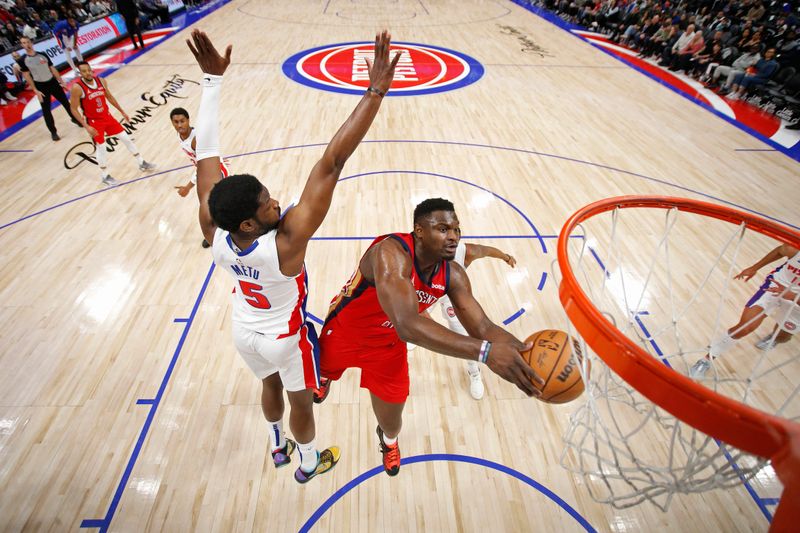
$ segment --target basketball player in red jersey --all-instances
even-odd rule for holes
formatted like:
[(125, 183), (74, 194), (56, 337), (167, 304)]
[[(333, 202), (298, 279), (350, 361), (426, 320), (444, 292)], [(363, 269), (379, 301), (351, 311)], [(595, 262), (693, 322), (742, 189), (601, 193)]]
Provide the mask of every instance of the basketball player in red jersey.
[[(124, 111), (109, 90), (104, 80), (93, 76), (92, 69), (88, 62), (82, 61), (78, 63), (80, 76), (71, 89), (70, 106), (74, 115), (92, 138), (96, 146), (96, 158), (101, 171), (101, 179), (103, 184), (110, 186), (117, 184), (116, 180), (107, 173), (107, 154), (105, 142), (107, 137), (117, 137), (136, 158), (141, 171), (151, 170), (157, 167), (142, 158), (138, 150), (119, 122), (110, 114), (109, 103), (119, 110), (125, 120), (130, 121), (129, 117)], [(79, 108), (83, 113), (83, 118), (79, 112)]]
[[(402, 413), (409, 391), (409, 383), (406, 342), (412, 343), (446, 355), (483, 362), (498, 375), (514, 384), (529, 396), (540, 395), (533, 383), (545, 383), (522, 358), (520, 352), (531, 348), (489, 320), (482, 308), (472, 295), (470, 282), (463, 268), (454, 261), (460, 236), (459, 222), (451, 202), (438, 198), (423, 201), (414, 210), (414, 232), (389, 234), (376, 238), (362, 257), (355, 273), (332, 302), (320, 337), (322, 382), (315, 394), (318, 403), (326, 397), (332, 380), (338, 380), (346, 368), (361, 368), (361, 387), (370, 390), (373, 409), (378, 422), (377, 432), (385, 470), (392, 477), (400, 471), (400, 454), (397, 439), (402, 423)], [(445, 295), (449, 296), (456, 315), (470, 336), (461, 335), (419, 315)]]

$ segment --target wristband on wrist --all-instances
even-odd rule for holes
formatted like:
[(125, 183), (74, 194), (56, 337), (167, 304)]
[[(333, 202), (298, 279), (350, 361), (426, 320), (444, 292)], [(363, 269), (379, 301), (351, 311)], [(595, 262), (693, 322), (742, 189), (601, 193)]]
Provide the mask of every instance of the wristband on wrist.
[(205, 74), (203, 76), (203, 87), (212, 87), (221, 85), (223, 76), (221, 75)]
[(492, 344), (490, 341), (484, 340), (481, 345), (478, 357), (478, 361), (482, 363), (486, 364), (488, 359)]
[(366, 89), (366, 92), (371, 92), (381, 97), (383, 97), (386, 93), (386, 91), (381, 91), (371, 86)]

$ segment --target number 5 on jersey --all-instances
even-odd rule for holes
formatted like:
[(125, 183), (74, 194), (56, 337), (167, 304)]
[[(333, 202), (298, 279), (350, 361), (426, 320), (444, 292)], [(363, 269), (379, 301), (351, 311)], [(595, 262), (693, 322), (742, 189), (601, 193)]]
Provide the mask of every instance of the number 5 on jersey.
[(262, 286), (257, 284), (239, 280), (239, 285), (246, 301), (252, 306), (259, 309), (270, 309), (271, 305), (266, 296), (261, 292), (263, 288)]

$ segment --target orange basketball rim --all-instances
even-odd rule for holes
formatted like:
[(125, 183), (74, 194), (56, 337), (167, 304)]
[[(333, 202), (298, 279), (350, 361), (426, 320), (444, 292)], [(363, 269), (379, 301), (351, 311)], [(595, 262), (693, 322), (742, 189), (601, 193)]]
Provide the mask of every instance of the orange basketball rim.
[(581, 287), (570, 266), (568, 247), (569, 236), (580, 223), (596, 215), (617, 209), (638, 208), (675, 209), (740, 225), (794, 247), (800, 248), (800, 233), (782, 225), (745, 212), (705, 202), (682, 198), (659, 196), (622, 196), (597, 201), (580, 209), (567, 220), (559, 235), (557, 255), (562, 278), (559, 290), (560, 300), (571, 322), (587, 343), (611, 369), (641, 394), (677, 418), (699, 430), (730, 445), (755, 455), (770, 459), (784, 487), (780, 505), (774, 516), (770, 532), (794, 531), (800, 521), (800, 423), (762, 411), (722, 395), (679, 373), (650, 355), (615, 327), (593, 304)]

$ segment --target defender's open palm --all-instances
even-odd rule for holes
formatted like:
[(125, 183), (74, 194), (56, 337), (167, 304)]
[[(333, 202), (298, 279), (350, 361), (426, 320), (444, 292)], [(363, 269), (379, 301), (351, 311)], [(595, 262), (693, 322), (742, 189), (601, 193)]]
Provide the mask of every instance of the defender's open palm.
[(397, 51), (390, 63), (389, 55), (391, 36), (386, 29), (379, 34), (376, 35), (375, 44), (374, 64), (367, 60), (367, 63), (371, 87), (385, 93), (390, 88), (393, 78), (396, 65), (402, 53)]
[(232, 49), (232, 45), (228, 45), (225, 51), (225, 57), (221, 56), (207, 35), (201, 31), (196, 29), (191, 32), (191, 39), (187, 39), (186, 42), (198, 63), (201, 69), (205, 73), (215, 75), (222, 75), (225, 71), (230, 63)]

